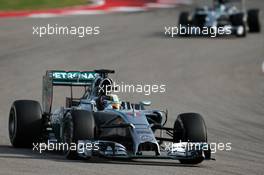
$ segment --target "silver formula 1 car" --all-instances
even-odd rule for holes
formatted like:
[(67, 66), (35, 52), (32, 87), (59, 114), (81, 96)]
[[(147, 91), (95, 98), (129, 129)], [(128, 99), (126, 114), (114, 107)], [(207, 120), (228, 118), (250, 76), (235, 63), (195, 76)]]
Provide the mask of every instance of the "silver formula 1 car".
[(257, 33), (261, 32), (261, 26), (259, 18), (261, 12), (257, 9), (246, 10), (245, 4), (245, 0), (213, 0), (213, 4), (212, 7), (205, 6), (201, 8), (196, 8), (192, 13), (186, 12), (181, 12), (179, 19), (179, 25), (187, 27), (192, 27), (192, 31), (191, 33), (195, 35), (196, 31), (195, 30), (201, 29), (204, 27), (211, 28), (222, 27), (221, 32), (224, 34), (231, 34), (235, 35), (239, 37), (245, 37), (248, 32)]
[[(143, 101), (139, 103), (135, 103), (120, 101), (116, 95), (107, 93), (111, 90), (113, 81), (108, 76), (114, 70), (96, 70), (94, 71), (47, 71), (43, 78), (43, 90), (42, 109), (38, 101), (28, 100), (18, 100), (13, 103), (10, 111), (9, 120), (9, 135), (11, 143), (14, 147), (35, 147), (39, 143), (50, 145), (58, 144), (57, 149), (62, 150), (68, 159), (89, 158), (96, 156), (108, 158), (135, 159), (142, 159), (146, 158), (153, 159), (174, 159), (186, 164), (197, 164), (207, 159), (211, 159), (211, 153), (207, 138), (206, 126), (202, 116), (196, 113), (185, 113), (178, 115), (173, 128), (164, 127), (167, 121), (168, 111), (144, 109), (151, 104), (149, 101)], [(54, 86), (69, 86), (71, 90), (71, 96), (66, 98), (66, 105), (58, 108), (51, 112), (52, 108), (53, 90)], [(74, 98), (72, 94), (72, 88), (76, 86), (80, 86), (84, 88), (84, 95), (80, 98)]]

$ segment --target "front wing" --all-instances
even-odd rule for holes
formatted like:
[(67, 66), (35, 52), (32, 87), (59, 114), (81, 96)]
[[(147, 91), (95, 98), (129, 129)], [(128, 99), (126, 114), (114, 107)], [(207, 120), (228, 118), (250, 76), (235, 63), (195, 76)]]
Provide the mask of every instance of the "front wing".
[[(102, 157), (106, 158), (131, 159), (172, 159), (176, 160), (183, 159), (193, 159), (202, 158), (206, 160), (212, 159), (209, 153), (210, 151), (208, 143), (202, 143), (184, 142), (171, 144), (170, 146), (166, 145), (165, 147), (161, 147), (160, 155), (152, 154), (148, 152), (134, 154), (126, 150), (126, 149), (123, 145), (116, 142), (99, 140), (79, 140), (78, 143), (77, 152), (80, 157), (87, 158), (94, 156)], [(84, 146), (88, 144), (91, 145), (97, 145), (88, 148)]]

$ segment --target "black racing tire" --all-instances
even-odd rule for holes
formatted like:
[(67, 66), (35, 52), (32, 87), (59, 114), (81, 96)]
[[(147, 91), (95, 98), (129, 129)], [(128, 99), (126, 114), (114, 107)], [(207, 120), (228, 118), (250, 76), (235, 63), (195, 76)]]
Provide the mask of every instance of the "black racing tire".
[[(173, 141), (177, 143), (178, 142), (207, 142), (207, 132), (205, 123), (203, 118), (200, 114), (194, 113), (184, 113), (179, 115), (174, 124), (174, 128)], [(200, 163), (205, 159), (202, 157), (198, 157), (195, 159), (179, 159), (180, 163), (187, 164), (196, 164)]]
[(206, 19), (207, 16), (204, 14), (195, 14), (193, 18), (193, 25), (202, 29), (205, 25)]
[(235, 14), (230, 16), (230, 18), (232, 26), (234, 26), (236, 28), (241, 27), (243, 28), (243, 32), (241, 33), (237, 32), (239, 31), (237, 29), (234, 34), (238, 37), (246, 37), (247, 31), (246, 22), (245, 24), (244, 17), (244, 13), (238, 13), (240, 14)]
[(9, 135), (10, 141), (13, 146), (17, 148), (29, 148), (33, 147), (33, 143), (38, 141), (41, 137), (42, 131), (43, 130), (42, 123), (42, 111), (39, 102), (31, 100), (17, 100), (12, 104), (9, 115)]
[[(64, 122), (63, 129), (63, 138), (64, 142), (68, 144), (69, 146), (73, 143), (77, 145), (79, 140), (94, 139), (95, 127), (95, 123), (93, 113), (89, 111), (81, 110), (73, 110), (66, 118)], [(65, 151), (65, 155), (67, 159), (74, 160), (79, 158), (77, 151), (78, 150), (73, 150), (69, 149)]]
[(173, 141), (177, 143), (180, 142), (207, 142), (207, 135), (206, 126), (202, 116), (200, 114), (196, 113), (185, 113), (178, 115), (178, 116), (174, 124), (174, 128)]
[(260, 14), (258, 9), (250, 9), (252, 10), (248, 10), (248, 14), (247, 23), (249, 28), (249, 32), (253, 33), (257, 33), (261, 32), (261, 25), (259, 17), (259, 13)]
[(181, 12), (179, 18), (179, 25), (186, 26), (188, 26), (190, 22), (189, 19), (189, 12)]

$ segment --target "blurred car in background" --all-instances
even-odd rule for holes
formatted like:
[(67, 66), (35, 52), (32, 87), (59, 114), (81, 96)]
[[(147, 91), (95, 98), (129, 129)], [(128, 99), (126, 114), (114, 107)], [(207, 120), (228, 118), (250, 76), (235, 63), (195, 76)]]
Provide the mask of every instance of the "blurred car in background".
[(238, 36), (236, 37), (246, 37), (247, 32), (256, 33), (261, 32), (261, 26), (259, 18), (260, 14), (259, 9), (252, 9), (246, 10), (245, 1), (243, 0), (213, 0), (213, 4), (212, 7), (205, 6), (200, 8), (196, 8), (193, 12), (189, 13), (190, 12), (181, 12), (179, 19), (179, 25), (187, 27), (196, 27), (201, 28), (205, 27), (210, 28), (223, 27), (226, 31), (228, 28), (231, 32), (228, 33)]

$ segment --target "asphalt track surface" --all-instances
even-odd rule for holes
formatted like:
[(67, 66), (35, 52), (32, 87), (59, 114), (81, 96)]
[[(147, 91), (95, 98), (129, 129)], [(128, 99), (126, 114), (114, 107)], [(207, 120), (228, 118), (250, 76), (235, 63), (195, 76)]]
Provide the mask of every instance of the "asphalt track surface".
[[(264, 154), (263, 148), (264, 140), (264, 75), (261, 69), (261, 65), (264, 60), (264, 34), (250, 34), (245, 38), (238, 39), (233, 37), (227, 38), (172, 38), (164, 37), (164, 25), (177, 25), (178, 10), (170, 9), (139, 13), (90, 16), (77, 16), (43, 19), (0, 19), (0, 27), (0, 142), (0, 174), (8, 175), (25, 174), (99, 174), (202, 174), (263, 174)], [(86, 70), (92, 70), (96, 68), (108, 68), (115, 69), (117, 73), (113, 78), (127, 83), (166, 84), (166, 93), (147, 96), (140, 94), (121, 94), (122, 98), (126, 100), (137, 101), (148, 99), (153, 102), (153, 107), (168, 108), (170, 118), (167, 126), (171, 126), (178, 113), (194, 111), (201, 113), (204, 117), (207, 125), (210, 142), (232, 142), (232, 151), (218, 151), (214, 156), (217, 161), (208, 161), (196, 166), (181, 165), (176, 161), (163, 161), (159, 163), (155, 160), (129, 162), (100, 160), (95, 159), (94, 162), (80, 161), (69, 161), (59, 154), (46, 152), (42, 154), (25, 149), (15, 149), (10, 146), (7, 129), (9, 108), (13, 101), (17, 99), (41, 99), (41, 90), (42, 76), (47, 69)], [(32, 35), (32, 25), (44, 25), (48, 23), (63, 25), (100, 25), (103, 33), (99, 36), (88, 37), (83, 39), (72, 37), (55, 36), (40, 38)], [(248, 7), (258, 7), (264, 10), (264, 1), (251, 0)], [(59, 99), (63, 104), (65, 94), (64, 90), (55, 91)]]

